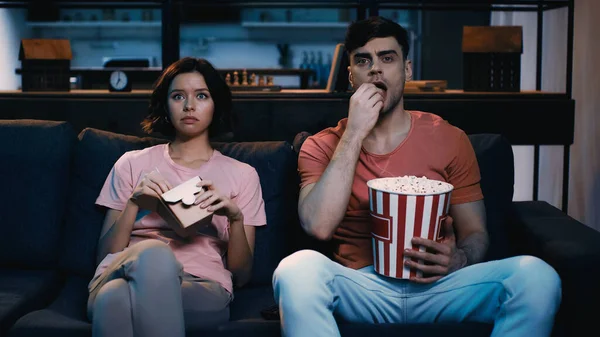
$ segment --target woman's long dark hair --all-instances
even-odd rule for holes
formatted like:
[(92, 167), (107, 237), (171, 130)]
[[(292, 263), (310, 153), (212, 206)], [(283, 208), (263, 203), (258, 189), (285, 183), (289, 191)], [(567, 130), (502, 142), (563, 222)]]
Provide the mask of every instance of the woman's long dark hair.
[(218, 135), (223, 132), (227, 132), (231, 130), (231, 119), (232, 97), (230, 89), (219, 73), (206, 59), (187, 57), (179, 60), (166, 68), (155, 83), (148, 110), (148, 114), (141, 123), (143, 130), (147, 133), (158, 132), (168, 137), (175, 137), (175, 129), (169, 120), (168, 105), (168, 90), (174, 78), (178, 75), (184, 73), (198, 72), (203, 76), (213, 100), (214, 104), (214, 110), (211, 124), (209, 126), (209, 136), (213, 137)]

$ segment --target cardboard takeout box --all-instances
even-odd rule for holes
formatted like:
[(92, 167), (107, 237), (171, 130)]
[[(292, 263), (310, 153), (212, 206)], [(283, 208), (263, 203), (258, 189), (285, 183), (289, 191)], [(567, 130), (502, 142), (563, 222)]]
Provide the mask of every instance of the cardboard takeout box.
[(179, 236), (188, 237), (196, 234), (200, 234), (218, 238), (218, 233), (212, 222), (213, 213), (204, 208), (194, 204), (196, 197), (199, 193), (203, 193), (203, 188), (196, 186), (201, 180), (200, 177), (195, 177), (187, 181), (162, 194), (159, 198), (144, 195), (133, 201), (142, 208), (157, 212)]

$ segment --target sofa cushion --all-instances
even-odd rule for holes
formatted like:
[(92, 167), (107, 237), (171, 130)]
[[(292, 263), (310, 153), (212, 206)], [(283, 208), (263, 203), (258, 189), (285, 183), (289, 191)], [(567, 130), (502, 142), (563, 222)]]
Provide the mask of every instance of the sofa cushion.
[[(489, 337), (493, 328), (492, 324), (470, 322), (468, 323), (447, 323), (425, 324), (391, 324), (343, 323), (339, 325), (340, 334), (344, 337), (362, 337), (367, 336), (388, 337), (437, 337), (441, 336), (448, 337)], [(249, 320), (226, 323), (214, 330), (188, 332), (185, 336), (192, 337), (235, 337), (239, 336), (260, 337), (281, 337), (279, 321)]]
[(91, 337), (91, 325), (87, 319), (86, 310), (88, 294), (87, 290), (88, 278), (73, 276), (67, 279), (64, 286), (55, 300), (48, 306), (41, 310), (34, 311), (20, 318), (10, 330), (8, 336), (15, 337), (29, 337), (34, 336), (57, 337)]
[(2, 268), (0, 271), (0, 336), (3, 336), (16, 320), (27, 313), (41, 308), (49, 304), (58, 292), (62, 284), (62, 280), (57, 271), (43, 270), (19, 270)]
[[(46, 308), (32, 312), (20, 318), (9, 331), (8, 337), (29, 337), (34, 336), (57, 337), (90, 337), (92, 333), (91, 325), (86, 316), (87, 294), (87, 278), (72, 276), (66, 280), (65, 285), (56, 299)], [(273, 302), (271, 287), (264, 286), (240, 290), (235, 296), (231, 309), (231, 322), (219, 326), (203, 329), (187, 331), (186, 336), (262, 336), (279, 336), (279, 321), (266, 321), (260, 318), (260, 308)]]
[[(87, 278), (73, 276), (68, 278), (59, 296), (46, 308), (32, 312), (20, 318), (9, 331), (8, 337), (27, 337), (34, 336), (57, 337), (91, 337), (91, 326), (86, 316), (87, 290)], [(280, 337), (280, 321), (266, 321), (260, 317), (260, 310), (273, 303), (271, 287), (262, 287), (249, 287), (238, 291), (232, 304), (230, 322), (210, 328), (195, 330), (187, 330), (187, 337), (234, 336)], [(417, 336), (421, 337), (436, 336), (450, 337), (454, 336), (475, 337), (490, 336), (493, 324), (475, 323), (396, 324), (360, 324), (341, 322), (340, 329), (342, 336)]]
[(486, 260), (500, 259), (509, 256), (509, 249), (506, 224), (509, 218), (514, 189), (514, 159), (511, 145), (505, 137), (495, 134), (473, 134), (468, 136), (475, 151), (481, 174), (481, 187), (484, 197), (486, 212), (486, 223), (490, 241), (490, 245), (487, 253)]
[(375, 326), (371, 324), (341, 323), (339, 327), (341, 335), (345, 337), (361, 337), (366, 336), (389, 337), (437, 337), (441, 336), (446, 337), (489, 337), (493, 328), (492, 324), (472, 322), (466, 323), (444, 323), (422, 324), (379, 324)]
[[(98, 207), (94, 203), (109, 172), (115, 162), (123, 153), (164, 142), (162, 139), (128, 136), (89, 128), (82, 131), (75, 149), (71, 190), (66, 224), (64, 249), (61, 259), (61, 267), (68, 271), (91, 278), (96, 266), (95, 259), (98, 238), (104, 215), (104, 210)], [(281, 259), (289, 253), (284, 240), (286, 226), (296, 219), (295, 204), (296, 185), (288, 183), (290, 177), (295, 175), (296, 166), (295, 157), (290, 145), (284, 142), (263, 142), (259, 143), (213, 143), (214, 147), (224, 154), (253, 166), (257, 171), (260, 178), (268, 225), (257, 229), (256, 233), (255, 256), (252, 283), (270, 284), (273, 271)]]
[(262, 320), (261, 310), (275, 305), (273, 290), (272, 285), (266, 286), (248, 287), (235, 291), (234, 299), (231, 305), (230, 320), (233, 321)]
[(63, 122), (24, 120), (2, 120), (0, 124), (0, 157), (2, 161), (0, 168), (0, 176), (4, 178), (0, 195), (0, 228), (2, 232), (0, 236), (0, 266), (16, 266), (30, 268), (55, 268), (59, 253), (60, 238), (66, 204), (66, 196), (69, 180), (71, 153), (76, 140), (76, 136), (71, 126)]
[(297, 167), (296, 157), (289, 143), (285, 142), (247, 142), (245, 143), (218, 143), (212, 144), (223, 154), (249, 164), (257, 170), (260, 180), (267, 218), (267, 226), (258, 227), (256, 231), (253, 272), (250, 284), (271, 285), (272, 276), (275, 269), (281, 260), (291, 252), (292, 232), (288, 229), (300, 227), (296, 209), (297, 202), (298, 186), (294, 179), (297, 175), (296, 171)]
[(140, 149), (165, 141), (154, 138), (142, 138), (117, 134), (90, 128), (86, 128), (80, 132), (78, 141), (75, 146), (68, 203), (60, 264), (61, 268), (66, 271), (91, 278), (96, 268), (96, 251), (98, 239), (105, 213), (103, 209), (95, 205), (95, 201), (112, 167), (121, 155), (127, 151)]

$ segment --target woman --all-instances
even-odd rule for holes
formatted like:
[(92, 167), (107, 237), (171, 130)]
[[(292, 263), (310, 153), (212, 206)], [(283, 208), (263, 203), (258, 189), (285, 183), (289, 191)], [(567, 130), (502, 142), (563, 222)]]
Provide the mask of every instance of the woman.
[[(245, 284), (250, 279), (253, 257), (255, 227), (267, 224), (259, 179), (254, 168), (222, 154), (212, 148), (208, 136), (217, 131), (227, 119), (231, 106), (231, 93), (227, 85), (210, 63), (202, 59), (184, 58), (168, 67), (159, 78), (152, 93), (148, 117), (141, 123), (146, 132), (160, 132), (173, 139), (168, 143), (126, 153), (115, 163), (95, 203), (108, 208), (99, 240), (98, 255), (99, 266), (89, 286), (88, 315), (93, 322), (93, 336), (185, 336), (185, 327), (204, 327), (229, 320), (229, 304), (233, 297), (233, 287)], [(157, 213), (142, 209), (135, 202), (141, 196), (157, 196), (196, 176), (203, 179), (198, 185), (206, 190), (198, 195), (194, 207), (206, 208), (214, 213), (212, 222), (219, 237), (199, 235), (188, 238), (179, 237)]]

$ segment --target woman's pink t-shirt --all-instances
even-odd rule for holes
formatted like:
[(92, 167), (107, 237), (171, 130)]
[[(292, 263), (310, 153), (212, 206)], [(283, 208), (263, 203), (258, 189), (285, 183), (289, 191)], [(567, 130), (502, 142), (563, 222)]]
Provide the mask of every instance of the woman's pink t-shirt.
[[(242, 210), (245, 225), (258, 226), (266, 225), (266, 217), (259, 178), (255, 169), (251, 166), (226, 156), (215, 150), (209, 161), (197, 169), (191, 169), (175, 163), (170, 157), (167, 143), (139, 150), (127, 152), (115, 163), (95, 203), (116, 210), (123, 210), (134, 189), (147, 173), (157, 169), (172, 186), (176, 186), (196, 176), (212, 181), (214, 186), (220, 193), (228, 196)], [(218, 232), (219, 239), (201, 235), (186, 239), (177, 236), (162, 218), (156, 213), (140, 209), (134, 223), (129, 246), (147, 239), (157, 239), (168, 244), (179, 262), (183, 265), (184, 271), (198, 277), (213, 280), (219, 283), (232, 294), (232, 273), (226, 269), (226, 254), (229, 235), (227, 228), (228, 224), (226, 217), (214, 215), (212, 221)], [(98, 266), (94, 278), (98, 277), (120, 253), (108, 254)]]

